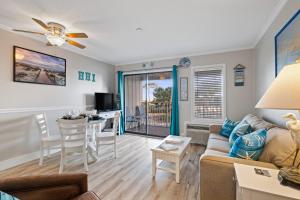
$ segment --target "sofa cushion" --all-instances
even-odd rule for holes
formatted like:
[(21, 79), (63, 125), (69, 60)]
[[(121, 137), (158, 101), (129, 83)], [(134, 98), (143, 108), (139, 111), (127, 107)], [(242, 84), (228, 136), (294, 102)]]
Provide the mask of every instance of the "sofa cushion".
[(247, 159), (258, 160), (258, 159), (262, 152), (266, 139), (267, 132), (265, 129), (261, 129), (256, 131), (249, 134), (247, 134), (238, 138), (234, 143), (231, 149), (230, 148), (229, 156), (238, 158)]
[(228, 153), (223, 152), (219, 151), (212, 150), (210, 149), (206, 149), (206, 150), (203, 155), (210, 156), (219, 156), (228, 157)]
[(228, 141), (228, 138), (225, 137), (219, 134), (211, 133), (210, 133), (209, 137), (209, 141), (211, 139), (216, 139), (224, 141)]
[(227, 141), (225, 141), (217, 139), (210, 139), (208, 140), (207, 149), (212, 150), (224, 152), (224, 153), (228, 153), (230, 149), (229, 142)]
[(280, 128), (271, 128), (267, 133), (267, 138), (265, 147), (259, 159), (260, 161), (273, 163), (274, 164), (279, 167), (290, 166), (294, 165), (293, 164), (294, 159), (296, 155), (296, 145), (293, 140), (291, 135), (288, 130)]
[(88, 191), (90, 192), (85, 192), (85, 193), (81, 195), (76, 197), (77, 198), (71, 199), (74, 200), (100, 200), (100, 198), (93, 192), (92, 192)]
[(224, 122), (220, 131), (220, 135), (224, 136), (225, 137), (229, 138), (230, 135), (232, 131), (239, 122), (235, 122), (231, 120), (227, 119)]
[(237, 138), (246, 134), (248, 134), (252, 132), (252, 128), (251, 127), (248, 123), (244, 121), (245, 122), (240, 122), (233, 130), (229, 138), (229, 143), (231, 147)]
[(250, 114), (246, 115), (243, 119), (242, 122), (247, 122), (252, 128), (253, 129), (255, 130), (264, 129), (268, 130), (274, 127), (275, 127), (277, 126), (273, 124), (265, 121), (262, 119), (254, 115)]

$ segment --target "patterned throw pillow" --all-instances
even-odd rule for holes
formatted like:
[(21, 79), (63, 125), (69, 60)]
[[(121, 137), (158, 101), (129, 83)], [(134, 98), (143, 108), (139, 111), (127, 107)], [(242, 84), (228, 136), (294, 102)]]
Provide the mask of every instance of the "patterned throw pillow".
[(265, 144), (267, 132), (265, 129), (260, 129), (256, 131), (249, 134), (247, 134), (238, 138), (234, 143), (231, 149), (230, 148), (229, 156), (238, 158), (247, 159), (258, 160), (259, 157), (263, 150)]
[(230, 146), (232, 146), (236, 139), (241, 136), (248, 134), (252, 132), (252, 128), (251, 127), (248, 123), (244, 122), (241, 122), (236, 126), (235, 127), (231, 133), (229, 139)]
[(0, 192), (0, 200), (19, 200), (19, 199), (15, 197), (1, 191)]
[(220, 135), (224, 136), (225, 137), (229, 138), (229, 137), (231, 133), (235, 127), (239, 122), (235, 122), (231, 120), (227, 119), (226, 119), (223, 124), (222, 127), (222, 129), (220, 131)]

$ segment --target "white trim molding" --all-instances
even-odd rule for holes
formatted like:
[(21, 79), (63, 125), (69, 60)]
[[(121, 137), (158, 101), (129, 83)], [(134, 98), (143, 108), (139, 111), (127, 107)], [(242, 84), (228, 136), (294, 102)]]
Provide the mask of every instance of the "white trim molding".
[(280, 0), (273, 10), (272, 14), (269, 17), (265, 25), (262, 29), (258, 36), (257, 37), (254, 43), (253, 44), (252, 48), (255, 48), (260, 41), (264, 36), (281, 11), (285, 5), (288, 1), (289, 0)]
[(94, 107), (94, 105), (85, 105), (79, 106), (79, 105), (77, 106), (59, 106), (41, 107), (37, 107), (19, 108), (14, 108), (0, 109), (0, 114), (18, 113), (31, 112), (49, 111), (61, 110), (65, 110), (82, 109), (89, 109)]
[(168, 72), (172, 71), (172, 67), (167, 67), (169, 68), (160, 68), (146, 69), (142, 70), (144, 69), (137, 70), (127, 71), (123, 71), (123, 75), (141, 74), (153, 73), (164, 72)]
[(179, 54), (173, 56), (159, 57), (155, 57), (147, 59), (141, 60), (131, 61), (133, 62), (120, 63), (115, 65), (116, 67), (120, 67), (130, 65), (137, 64), (141, 64), (145, 62), (154, 62), (169, 60), (175, 59), (179, 59), (183, 57), (192, 57), (201, 56), (218, 54), (225, 53), (230, 53), (232, 52), (241, 51), (253, 49), (253, 46), (247, 46), (239, 48), (223, 49), (215, 51), (209, 51), (193, 53)]
[[(191, 99), (191, 118), (193, 122), (198, 123), (206, 124), (217, 123), (221, 123), (225, 119), (227, 114), (226, 107), (226, 84), (227, 80), (226, 75), (226, 64), (212, 64), (214, 65), (197, 66), (191, 67), (191, 85), (190, 89)], [(195, 118), (194, 114), (195, 108), (194, 99), (195, 101), (194, 84), (194, 72), (197, 71), (208, 71), (211, 70), (221, 70), (222, 72), (222, 78), (223, 76), (222, 83), (223, 84), (222, 91), (223, 98), (222, 101), (222, 119), (207, 119)]]

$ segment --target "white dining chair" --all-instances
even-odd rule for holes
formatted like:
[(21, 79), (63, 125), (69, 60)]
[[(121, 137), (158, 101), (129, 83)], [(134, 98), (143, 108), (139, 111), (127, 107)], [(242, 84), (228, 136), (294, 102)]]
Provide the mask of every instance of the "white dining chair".
[[(87, 127), (87, 133), (89, 137), (92, 137), (94, 133), (95, 129), (95, 125), (93, 124), (88, 124)], [(89, 116), (90, 115), (95, 115), (97, 114), (97, 110), (93, 109), (95, 110), (86, 110), (81, 113), (87, 115)]]
[(120, 117), (120, 112), (116, 112), (114, 118), (113, 124), (113, 128), (111, 131), (107, 132), (103, 132), (102, 133), (101, 128), (97, 129), (96, 134), (96, 150), (98, 157), (99, 155), (99, 151), (100, 145), (114, 145), (114, 156), (116, 159), (116, 137), (118, 130), (119, 121)]
[(82, 118), (84, 119), (70, 120), (59, 119), (58, 124), (61, 136), (61, 156), (59, 173), (62, 173), (65, 165), (68, 154), (74, 155), (76, 153), (82, 154), (82, 158), (84, 166), (85, 171), (88, 171), (88, 156), (87, 139), (86, 130), (87, 122), (87, 118)]
[(51, 135), (49, 134), (49, 130), (45, 113), (43, 113), (35, 115), (35, 118), (39, 129), (40, 139), (40, 156), (39, 165), (42, 166), (45, 152), (46, 149), (48, 157), (51, 149), (60, 149), (60, 135)]

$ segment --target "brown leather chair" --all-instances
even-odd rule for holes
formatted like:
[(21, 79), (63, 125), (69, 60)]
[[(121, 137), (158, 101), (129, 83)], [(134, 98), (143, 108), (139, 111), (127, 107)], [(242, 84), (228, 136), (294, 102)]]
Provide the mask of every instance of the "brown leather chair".
[(87, 174), (81, 173), (77, 173), (75, 174), (60, 174), (50, 175), (28, 176), (18, 177), (3, 179), (0, 180), (0, 190), (7, 193), (17, 197), (22, 200), (99, 200), (100, 198), (93, 192), (88, 191)]

